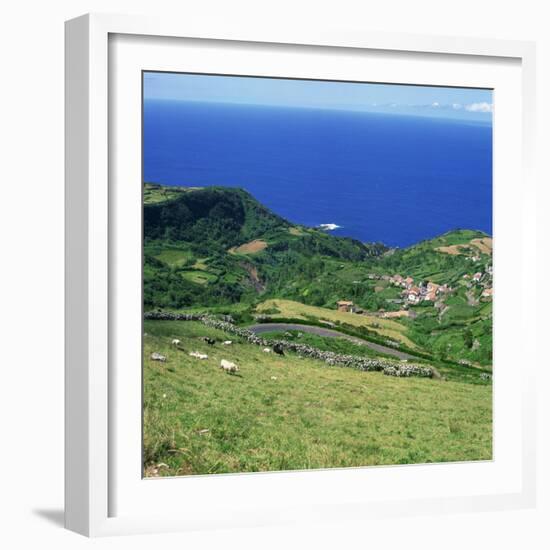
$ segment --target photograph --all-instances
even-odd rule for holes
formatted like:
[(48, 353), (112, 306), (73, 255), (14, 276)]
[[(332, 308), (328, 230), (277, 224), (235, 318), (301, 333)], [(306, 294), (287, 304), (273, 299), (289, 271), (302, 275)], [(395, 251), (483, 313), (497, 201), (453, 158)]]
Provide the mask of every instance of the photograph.
[(142, 471), (145, 478), (484, 461), (493, 460), (493, 89), (484, 88), (235, 75), (142, 71), (142, 393)]

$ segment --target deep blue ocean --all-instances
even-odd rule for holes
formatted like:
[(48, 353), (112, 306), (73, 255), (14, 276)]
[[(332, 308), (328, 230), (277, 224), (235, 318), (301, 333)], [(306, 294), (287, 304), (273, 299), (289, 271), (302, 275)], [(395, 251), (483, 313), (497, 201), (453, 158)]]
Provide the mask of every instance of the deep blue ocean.
[(363, 241), (380, 241), (392, 246), (406, 246), (457, 228), (480, 229), (492, 235), (492, 130), (491, 125), (453, 120), (326, 110), (147, 100), (144, 106), (144, 181), (169, 185), (196, 186), (216, 185), (244, 188), (276, 213), (293, 222), (310, 226), (333, 223), (341, 227), (331, 234), (353, 237)]

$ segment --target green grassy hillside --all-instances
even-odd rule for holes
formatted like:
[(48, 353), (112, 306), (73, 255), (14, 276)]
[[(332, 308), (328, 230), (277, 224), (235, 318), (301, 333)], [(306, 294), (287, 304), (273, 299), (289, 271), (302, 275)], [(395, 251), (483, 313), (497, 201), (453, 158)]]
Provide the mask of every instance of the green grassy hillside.
[[(453, 292), (441, 300), (441, 308), (437, 309), (431, 306), (414, 308), (417, 315), (414, 320), (408, 319), (400, 320), (408, 329), (407, 334), (419, 346), (430, 351), (439, 358), (458, 359), (485, 366), (492, 366), (492, 299), (486, 300), (481, 296), (485, 287), (492, 287), (492, 239), (481, 231), (457, 230), (393, 253), (380, 259), (377, 266), (378, 272), (412, 276), (417, 281), (429, 281), (452, 286)], [(472, 276), (476, 273), (482, 273), (481, 282), (472, 283)]]
[[(491, 386), (418, 378), (397, 378), (327, 365), (319, 360), (302, 359), (289, 352), (283, 357), (262, 352), (262, 348), (196, 322), (145, 321), (144, 354), (144, 462), (146, 476), (221, 473), (473, 460), (492, 459), (492, 401)], [(240, 369), (239, 375), (228, 375), (218, 368), (221, 358), (236, 362)], [(160, 352), (168, 358), (165, 363), (150, 360), (151, 352)], [(191, 350), (208, 354), (207, 361), (189, 357)], [(219, 341), (212, 347), (199, 339), (207, 335)], [(170, 345), (173, 338), (181, 339), (180, 350)], [(233, 340), (232, 346), (221, 346), (219, 340)]]
[[(247, 192), (239, 189), (216, 187), (200, 188), (168, 187), (146, 184), (144, 190), (144, 309), (211, 311), (233, 314), (238, 322), (247, 323), (258, 313), (269, 315), (270, 307), (264, 306), (275, 300), (296, 304), (293, 311), (279, 311), (278, 317), (304, 319), (304, 314), (294, 309), (317, 308), (322, 312), (305, 314), (321, 319), (333, 318), (338, 300), (351, 300), (363, 311), (363, 315), (349, 314), (350, 326), (360, 325), (374, 336), (388, 337), (410, 349), (420, 350), (435, 360), (467, 362), (477, 366), (490, 367), (492, 363), (492, 297), (484, 297), (483, 292), (492, 288), (492, 240), (485, 233), (465, 229), (453, 231), (404, 249), (389, 249), (380, 243), (362, 243), (350, 238), (339, 238), (318, 229), (295, 225), (275, 214), (259, 203)], [(414, 285), (433, 283), (448, 285), (452, 291), (438, 296), (436, 302), (408, 303), (401, 288), (388, 279), (394, 275), (414, 278)], [(392, 319), (393, 334), (386, 333), (380, 328), (389, 323), (381, 315), (390, 312), (404, 312), (412, 315)], [(482, 273), (482, 281), (473, 281), (473, 274)]]
[(200, 188), (175, 188), (146, 184), (144, 190), (144, 294), (146, 307), (187, 308), (196, 305), (207, 306), (252, 301), (262, 292), (295, 294), (295, 285), (302, 281), (309, 283), (321, 267), (323, 271), (330, 269), (330, 262), (360, 262), (388, 250), (382, 245), (360, 243), (352, 239), (335, 238), (319, 230), (294, 225), (268, 210), (244, 190), (218, 187)]
[(275, 321), (280, 318), (287, 319), (326, 321), (340, 325), (361, 328), (366, 328), (378, 335), (401, 343), (411, 348), (415, 347), (414, 343), (408, 339), (405, 333), (407, 328), (396, 321), (368, 315), (360, 315), (307, 305), (294, 301), (278, 300), (268, 300), (258, 305), (256, 309), (257, 313), (274, 312), (269, 316)]
[[(453, 284), (459, 281), (464, 274), (474, 272), (476, 267), (481, 267), (491, 260), (491, 254), (484, 254), (474, 246), (470, 244), (472, 240), (486, 238), (486, 234), (480, 231), (464, 230), (456, 230), (430, 240), (423, 241), (413, 246), (403, 249), (398, 249), (383, 257), (376, 267), (376, 271), (382, 273), (397, 273), (409, 275), (418, 280), (428, 279), (436, 283), (446, 284)], [(441, 251), (457, 245), (462, 246), (460, 254), (453, 254)], [(468, 259), (468, 250), (473, 255), (479, 256), (479, 261), (473, 262)]]
[(144, 236), (146, 241), (158, 239), (193, 244), (207, 252), (214, 250), (225, 250), (230, 246), (242, 244), (275, 229), (289, 228), (290, 223), (270, 211), (258, 202), (248, 193), (241, 189), (231, 189), (219, 187), (197, 188), (176, 188), (168, 189), (168, 195), (165, 200), (161, 200), (161, 195), (166, 189), (159, 186), (145, 185), (145, 191), (149, 193), (144, 205)]

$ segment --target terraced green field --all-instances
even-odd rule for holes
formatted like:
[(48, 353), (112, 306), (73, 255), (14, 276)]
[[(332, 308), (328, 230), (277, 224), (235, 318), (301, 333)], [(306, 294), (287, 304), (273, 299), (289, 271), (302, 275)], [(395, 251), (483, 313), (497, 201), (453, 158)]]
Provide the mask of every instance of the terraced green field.
[(391, 338), (413, 349), (417, 346), (404, 334), (407, 328), (395, 321), (384, 319), (370, 315), (360, 315), (307, 305), (299, 302), (288, 300), (275, 299), (265, 301), (255, 308), (258, 313), (268, 312), (275, 309), (278, 313), (269, 315), (275, 320), (279, 317), (286, 318), (301, 319), (305, 320), (309, 318), (331, 322), (337, 322), (351, 325), (352, 326), (369, 328), (381, 336)]

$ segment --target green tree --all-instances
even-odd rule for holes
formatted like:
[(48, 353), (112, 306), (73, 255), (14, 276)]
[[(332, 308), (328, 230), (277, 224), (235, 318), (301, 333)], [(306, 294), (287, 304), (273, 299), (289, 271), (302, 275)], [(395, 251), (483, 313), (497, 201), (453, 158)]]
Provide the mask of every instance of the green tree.
[(463, 335), (465, 346), (469, 349), (471, 349), (473, 344), (473, 336), (472, 331), (468, 328), (464, 330)]

